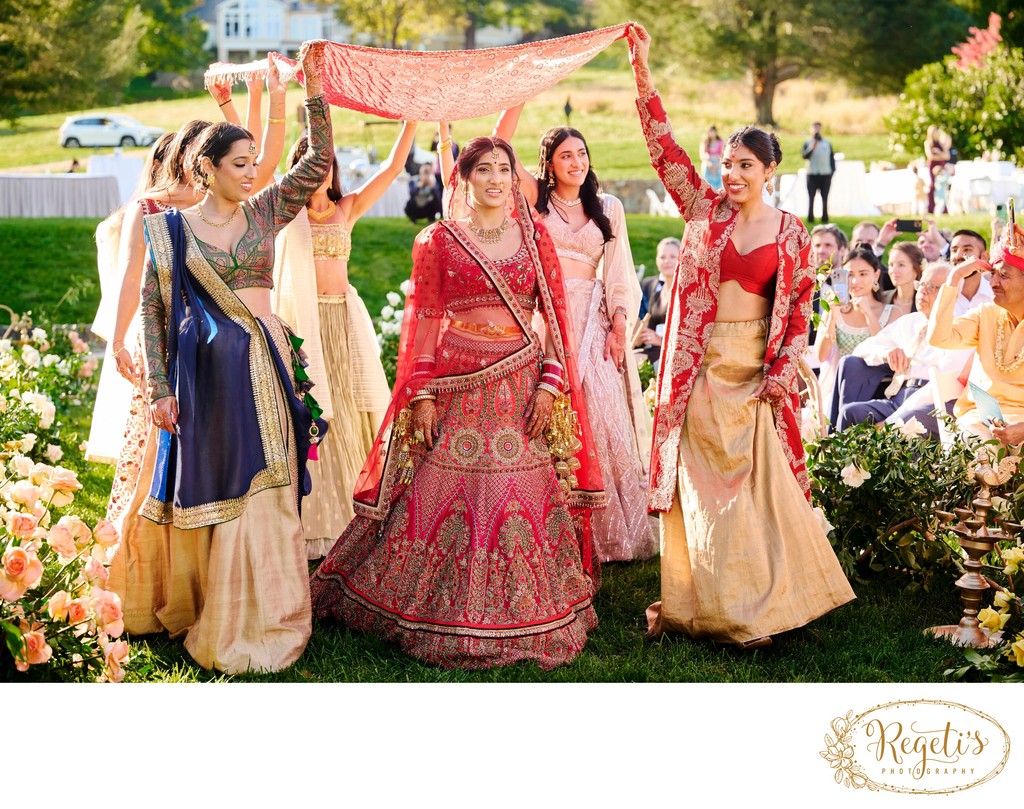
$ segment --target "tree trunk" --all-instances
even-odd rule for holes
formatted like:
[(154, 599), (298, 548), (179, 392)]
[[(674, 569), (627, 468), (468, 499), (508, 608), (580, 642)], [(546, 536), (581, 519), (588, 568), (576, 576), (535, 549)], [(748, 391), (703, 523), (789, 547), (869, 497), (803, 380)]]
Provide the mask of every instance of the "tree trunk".
[(466, 25), (464, 29), (464, 50), (472, 50), (476, 48), (476, 40), (477, 20), (475, 15), (470, 12), (466, 18)]
[(773, 113), (774, 94), (779, 82), (773, 65), (753, 69), (752, 77), (752, 95), (757, 114), (757, 125), (775, 127), (776, 124)]

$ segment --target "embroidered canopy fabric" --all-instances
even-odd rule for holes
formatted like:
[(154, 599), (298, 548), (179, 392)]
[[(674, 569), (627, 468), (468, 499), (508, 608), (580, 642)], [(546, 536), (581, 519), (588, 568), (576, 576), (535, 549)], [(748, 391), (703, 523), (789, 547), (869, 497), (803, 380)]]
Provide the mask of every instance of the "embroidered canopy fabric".
[[(614, 41), (625, 36), (626, 24), (554, 39), (504, 47), (465, 51), (420, 52), (371, 48), (341, 43), (328, 43), (324, 53), (323, 89), (330, 104), (390, 119), (425, 120), (459, 120), (492, 114), (522, 103), (549, 88), (586, 63)], [(206, 85), (266, 74), (267, 60), (240, 65), (216, 63), (206, 72)], [(298, 68), (294, 61), (274, 53), (274, 59), (291, 66), (292, 71), (282, 70), (282, 78)]]

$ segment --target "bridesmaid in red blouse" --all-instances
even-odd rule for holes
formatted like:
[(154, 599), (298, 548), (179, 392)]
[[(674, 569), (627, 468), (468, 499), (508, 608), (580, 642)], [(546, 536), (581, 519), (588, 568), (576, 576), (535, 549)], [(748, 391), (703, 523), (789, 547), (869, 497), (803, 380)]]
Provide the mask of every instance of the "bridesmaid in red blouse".
[(855, 598), (808, 499), (808, 484), (800, 435), (796, 379), (798, 362), (806, 347), (809, 310), (814, 281), (807, 232), (797, 216), (774, 209), (763, 200), (783, 155), (776, 136), (749, 126), (728, 137), (722, 161), (723, 190), (717, 191), (702, 178), (674, 137), (648, 69), (649, 35), (640, 25), (627, 31), (638, 94), (637, 104), (652, 163), (687, 224), (670, 299), (656, 404), (649, 507), (662, 513), (662, 600), (647, 610), (650, 634), (674, 631), (748, 648), (769, 645), (772, 635), (794, 629)]

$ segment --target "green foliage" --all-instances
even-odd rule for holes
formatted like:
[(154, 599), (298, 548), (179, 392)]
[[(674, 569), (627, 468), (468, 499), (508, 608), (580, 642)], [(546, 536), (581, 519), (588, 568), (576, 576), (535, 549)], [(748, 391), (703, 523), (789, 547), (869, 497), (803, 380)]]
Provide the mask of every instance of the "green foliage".
[[(977, 443), (958, 438), (952, 447), (944, 448), (939, 442), (911, 435), (893, 424), (859, 424), (809, 444), (807, 462), (814, 502), (835, 528), (829, 537), (846, 574), (851, 577), (881, 574), (928, 588), (948, 586), (956, 555), (944, 532), (938, 531), (932, 511), (936, 504), (948, 509), (969, 502), (974, 490), (973, 478), (968, 477), (968, 465), (973, 458)], [(855, 482), (857, 469), (870, 475), (860, 483)]]
[(985, 151), (995, 151), (1024, 161), (1024, 117), (1021, 113), (1021, 104), (1024, 97), (1024, 50), (1000, 45), (994, 52), (985, 57), (982, 66), (959, 70), (954, 56), (927, 65), (908, 76), (897, 109), (885, 120), (891, 132), (891, 149), (915, 157), (923, 153), (928, 125), (937, 124), (951, 136), (953, 144), (963, 158), (978, 157)]
[(0, 0), (0, 118), (13, 123), (20, 115), (107, 102), (115, 99), (137, 67), (135, 54), (144, 29), (144, 18), (138, 7), (127, 0)]
[(195, 0), (139, 0), (138, 5), (145, 17), (145, 35), (139, 42), (138, 54), (139, 66), (143, 72), (166, 71), (183, 73), (206, 67), (210, 60), (210, 54), (203, 48), (207, 34), (199, 17), (185, 15), (200, 4)]

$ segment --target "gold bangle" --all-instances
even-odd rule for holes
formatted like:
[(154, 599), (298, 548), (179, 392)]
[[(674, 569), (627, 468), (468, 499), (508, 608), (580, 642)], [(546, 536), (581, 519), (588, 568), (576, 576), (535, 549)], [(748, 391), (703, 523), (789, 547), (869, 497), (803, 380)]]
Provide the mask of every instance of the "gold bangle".
[(442, 143), (438, 145), (437, 149), (438, 153), (450, 150), (452, 146), (452, 140), (449, 138)]
[(270, 124), (281, 124), (285, 123), (286, 119), (284, 118), (273, 118), (271, 117), (266, 120)]

